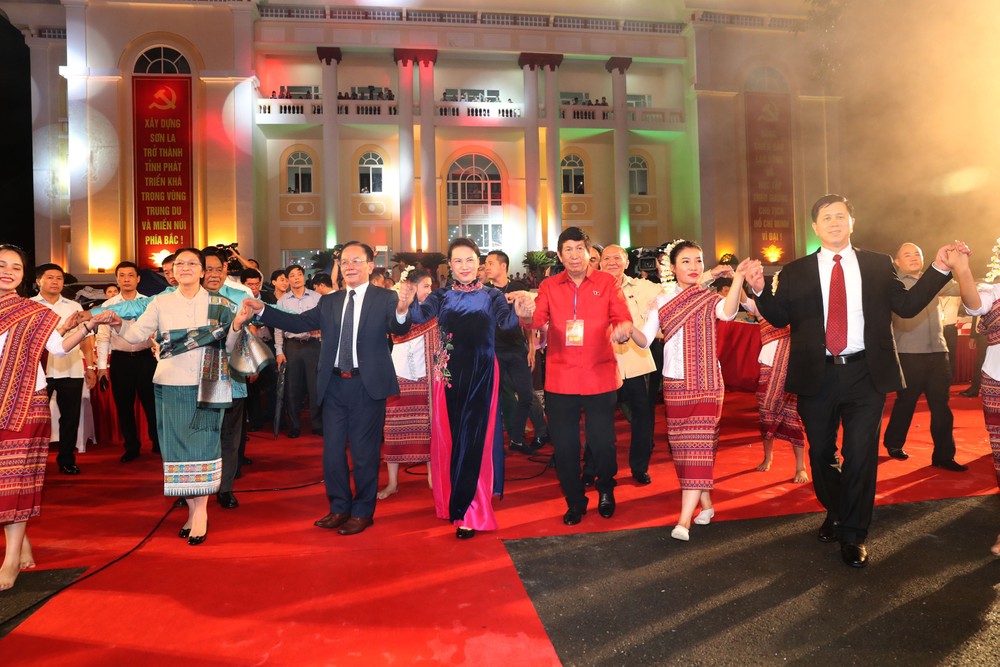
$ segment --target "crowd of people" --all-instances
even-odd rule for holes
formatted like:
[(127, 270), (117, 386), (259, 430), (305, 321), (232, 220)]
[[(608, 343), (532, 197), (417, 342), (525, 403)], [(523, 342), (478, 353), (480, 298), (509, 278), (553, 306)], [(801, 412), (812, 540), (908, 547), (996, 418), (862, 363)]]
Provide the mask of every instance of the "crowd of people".
[[(377, 505), (400, 492), (399, 467), (425, 465), (436, 517), (451, 522), (460, 540), (498, 527), (492, 497), (503, 493), (505, 455), (534, 454), (550, 444), (568, 526), (584, 520), (594, 486), (599, 516), (613, 518), (618, 470), (614, 418), (619, 407), (630, 421), (629, 466), (634, 483), (648, 485), (656, 397), (662, 396), (671, 458), (681, 487), (679, 515), (670, 536), (683, 542), (716, 517), (711, 495), (725, 389), (718, 356), (716, 324), (745, 312), (761, 321), (758, 399), (764, 471), (771, 467), (775, 439), (789, 442), (795, 455), (794, 483), (812, 482), (826, 515), (816, 534), (820, 542), (838, 542), (844, 563), (861, 568), (870, 562), (866, 542), (873, 511), (882, 414), (888, 392), (898, 394), (882, 444), (894, 460), (909, 457), (903, 448), (918, 396), (927, 395), (934, 446), (931, 465), (953, 473), (968, 469), (956, 461), (949, 397), (950, 371), (937, 296), (958, 294), (987, 342), (981, 381), (984, 413), (1000, 484), (1000, 287), (977, 285), (969, 267), (970, 249), (960, 241), (940, 248), (926, 270), (919, 246), (904, 242), (893, 258), (853, 247), (854, 209), (846, 197), (827, 194), (811, 210), (820, 250), (790, 263), (767, 283), (761, 262), (749, 259), (706, 269), (699, 244), (681, 239), (659, 248), (659, 281), (633, 275), (625, 248), (596, 246), (580, 228), (568, 227), (558, 236), (556, 264), (535, 291), (510, 277), (510, 258), (500, 250), (485, 254), (467, 237), (453, 240), (446, 255), (450, 278), (438, 286), (433, 267), (407, 267), (398, 277), (375, 267), (373, 250), (362, 242), (345, 243), (329, 270), (307, 280), (305, 267), (293, 265), (265, 276), (233, 248), (181, 249), (162, 262), (166, 289), (151, 297), (139, 294), (140, 270), (127, 260), (115, 267), (117, 293), (89, 312), (62, 296), (65, 274), (56, 264), (37, 266), (38, 297), (24, 298), (26, 258), (18, 248), (0, 245), (0, 455), (5, 483), (0, 500), (6, 543), (0, 590), (12, 587), (19, 571), (35, 565), (25, 526), (38, 513), (49, 438), (49, 396), (54, 395), (59, 408), (57, 470), (78, 476), (74, 447), (82, 386), (111, 385), (123, 440), (122, 464), (140, 457), (141, 445), (133, 407), (138, 398), (145, 411), (151, 448), (163, 458), (164, 492), (189, 511), (177, 534), (193, 547), (207, 540), (209, 498), (228, 510), (239, 506), (233, 487), (245, 464), (246, 432), (272, 422), (297, 439), (305, 426), (323, 439), (322, 465), (329, 512), (314, 525), (348, 536), (372, 527)], [(244, 360), (250, 339), (272, 347), (275, 365)], [(377, 488), (382, 461), (389, 471), (386, 487)], [(1000, 557), (1000, 535), (991, 550)]]

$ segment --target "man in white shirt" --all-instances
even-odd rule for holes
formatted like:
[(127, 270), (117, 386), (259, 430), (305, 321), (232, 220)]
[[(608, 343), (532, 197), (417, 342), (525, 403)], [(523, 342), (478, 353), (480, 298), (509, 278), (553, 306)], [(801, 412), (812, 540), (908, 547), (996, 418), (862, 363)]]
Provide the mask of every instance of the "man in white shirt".
[[(317, 370), (319, 363), (321, 343), (319, 331), (300, 333), (290, 333), (274, 329), (277, 367), (287, 362), (286, 379), (286, 406), (289, 428), (289, 438), (299, 437), (301, 431), (300, 414), (304, 393), (308, 396), (312, 433), (322, 435), (322, 417), (319, 407), (317, 387)], [(305, 287), (305, 274), (302, 266), (292, 265), (287, 268), (289, 291), (277, 300), (277, 306), (288, 312), (300, 314), (314, 308), (319, 302), (320, 294)]]
[[(103, 324), (97, 331), (97, 366), (98, 380), (103, 390), (109, 380), (115, 404), (119, 428), (123, 439), (124, 452), (120, 459), (123, 464), (140, 457), (141, 444), (136, 421), (135, 402), (137, 395), (146, 417), (148, 433), (154, 453), (159, 453), (159, 443), (156, 427), (156, 413), (152, 380), (158, 363), (153, 353), (151, 339), (133, 345)], [(139, 296), (137, 289), (140, 279), (137, 265), (128, 260), (116, 265), (115, 274), (120, 293), (104, 302), (104, 307), (127, 301), (132, 301)]]
[[(79, 347), (62, 357), (49, 356), (45, 370), (49, 395), (55, 394), (59, 413), (59, 451), (56, 462), (62, 474), (78, 475), (80, 470), (76, 463), (76, 453), (75, 449), (80, 418), (84, 379), (92, 390), (96, 383), (96, 370), (94, 344), (88, 336)], [(76, 312), (82, 311), (81, 305), (60, 295), (66, 281), (63, 269), (55, 264), (43, 264), (36, 268), (36, 278), (41, 292), (32, 299), (45, 305), (62, 317), (60, 324)]]

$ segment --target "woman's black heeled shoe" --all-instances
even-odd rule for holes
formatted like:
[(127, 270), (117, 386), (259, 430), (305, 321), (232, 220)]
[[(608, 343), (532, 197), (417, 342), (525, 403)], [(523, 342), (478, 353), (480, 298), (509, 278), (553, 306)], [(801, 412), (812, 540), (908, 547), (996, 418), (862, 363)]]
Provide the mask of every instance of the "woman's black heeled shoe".
[(456, 539), (470, 539), (474, 537), (476, 533), (474, 529), (462, 527), (458, 527), (456, 531)]
[(188, 544), (191, 546), (196, 546), (202, 544), (207, 538), (207, 528), (205, 534), (198, 536), (188, 536)]
[(189, 538), (191, 529), (189, 528), (181, 528), (178, 533), (178, 537), (182, 539), (186, 539)]

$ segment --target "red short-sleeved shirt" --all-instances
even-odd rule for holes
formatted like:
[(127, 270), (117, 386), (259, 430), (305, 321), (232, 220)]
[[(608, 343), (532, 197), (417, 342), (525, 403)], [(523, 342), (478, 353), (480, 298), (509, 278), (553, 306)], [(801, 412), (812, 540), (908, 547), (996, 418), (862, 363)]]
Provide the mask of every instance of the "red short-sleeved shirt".
[[(550, 392), (565, 394), (592, 395), (616, 390), (620, 385), (616, 359), (610, 339), (611, 326), (632, 321), (623, 293), (614, 277), (601, 271), (590, 270), (578, 288), (565, 272), (544, 280), (540, 285), (533, 318), (530, 323), (530, 328), (540, 328), (548, 324), (545, 389)], [(582, 346), (566, 346), (567, 321), (574, 319), (584, 320), (584, 337)]]

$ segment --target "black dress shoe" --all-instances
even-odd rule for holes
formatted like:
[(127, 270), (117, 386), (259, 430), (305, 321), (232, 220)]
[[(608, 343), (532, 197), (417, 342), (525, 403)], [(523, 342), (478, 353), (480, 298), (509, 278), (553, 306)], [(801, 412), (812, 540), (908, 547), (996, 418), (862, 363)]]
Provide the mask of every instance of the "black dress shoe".
[(187, 506), (186, 498), (182, 497), (178, 497), (173, 504), (173, 508), (183, 508)]
[(207, 538), (207, 528), (205, 534), (198, 536), (188, 536), (188, 545), (192, 546), (196, 546), (201, 544), (205, 542)]
[(322, 436), (323, 434), (323, 429), (321, 428), (312, 428), (311, 431), (313, 435), (317, 435)]
[(869, 557), (865, 545), (861, 544), (845, 543), (841, 545), (841, 552), (842, 558), (847, 565), (856, 568), (864, 568), (868, 563)]
[(132, 461), (140, 457), (140, 453), (137, 451), (128, 451), (120, 457), (120, 463), (126, 463)]
[(531, 447), (537, 450), (543, 447), (551, 442), (551, 438), (547, 435), (542, 437), (535, 437), (530, 444), (530, 448)]
[(889, 457), (894, 459), (903, 460), (907, 460), (910, 456), (901, 448), (888, 448), (887, 451)]
[(181, 528), (178, 533), (178, 537), (182, 539), (186, 539), (189, 538), (191, 529), (189, 528)]
[(817, 535), (818, 540), (825, 543), (831, 543), (838, 540), (837, 528), (839, 527), (839, 522), (826, 519), (819, 529)]
[(536, 454), (538, 450), (532, 446), (517, 442), (511, 441), (508, 448), (512, 451), (516, 451), (522, 453), (526, 455), (532, 455)]
[(937, 462), (932, 463), (932, 466), (955, 472), (963, 472), (968, 470), (968, 465), (959, 464), (952, 459), (947, 461)]
[(563, 524), (570, 526), (579, 524), (584, 514), (586, 514), (586, 507), (581, 508), (569, 508), (563, 518)]
[(255, 462), (253, 460), (247, 457), (242, 457), (240, 461), (240, 465), (251, 465)]
[(229, 509), (233, 509), (239, 507), (238, 501), (232, 492), (219, 492), (215, 498), (222, 508)]
[(581, 476), (584, 487), (589, 488), (594, 486), (595, 482), (595, 478), (593, 475), (585, 474)]
[(344, 524), (351, 518), (349, 512), (345, 512), (343, 513), (330, 513), (322, 518), (314, 522), (315, 526), (327, 529), (335, 529), (340, 527)]
[(648, 472), (643, 472), (641, 473), (633, 473), (632, 477), (638, 484), (642, 485), (646, 485), (650, 484), (652, 480)]
[(612, 491), (599, 493), (598, 513), (607, 520), (613, 516), (616, 506), (614, 495)]
[(300, 430), (298, 429), (293, 429), (289, 431), (288, 436), (291, 439), (299, 438), (300, 436)]
[(471, 539), (476, 535), (476, 531), (473, 529), (464, 527), (460, 527), (456, 529), (456, 538), (464, 540), (465, 539)]
[(969, 388), (958, 393), (962, 396), (971, 398), (978, 397), (979, 393), (979, 388), (970, 387)]
[(74, 464), (69, 465), (60, 465), (59, 468), (60, 473), (70, 475), (80, 475), (80, 468)]

